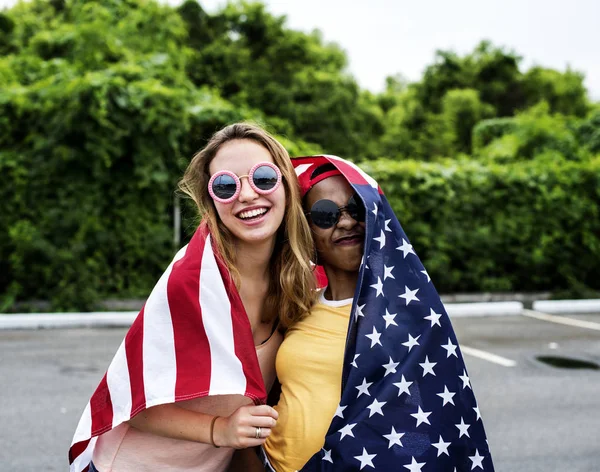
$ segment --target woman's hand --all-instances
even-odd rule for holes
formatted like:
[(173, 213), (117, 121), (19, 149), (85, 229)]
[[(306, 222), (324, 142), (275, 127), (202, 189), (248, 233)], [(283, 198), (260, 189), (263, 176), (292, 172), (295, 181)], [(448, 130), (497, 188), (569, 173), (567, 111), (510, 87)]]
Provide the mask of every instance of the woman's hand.
[[(278, 415), (277, 411), (267, 405), (254, 406), (243, 406), (238, 409), (228, 417), (220, 417), (215, 421), (214, 430), (214, 441), (217, 446), (229, 447), (239, 449), (262, 445), (271, 432), (271, 428), (275, 426)], [(257, 439), (257, 432), (260, 434)]]

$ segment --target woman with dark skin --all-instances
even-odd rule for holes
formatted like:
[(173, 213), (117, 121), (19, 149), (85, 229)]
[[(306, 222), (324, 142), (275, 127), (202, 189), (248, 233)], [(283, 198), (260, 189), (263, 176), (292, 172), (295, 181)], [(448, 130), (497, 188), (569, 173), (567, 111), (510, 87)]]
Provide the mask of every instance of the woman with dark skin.
[(277, 404), (278, 420), (263, 446), (266, 470), (280, 472), (391, 470), (462, 472), (479, 469), (493, 472), (493, 466), (480, 414), (450, 320), (430, 279), (377, 183), (352, 163), (333, 156), (314, 156), (293, 159), (303, 199), (303, 206), (313, 237), (317, 263), (326, 275), (327, 281), (311, 311), (289, 327), (276, 357), (276, 369), (282, 392)]
[[(317, 261), (325, 271), (328, 281), (310, 315), (293, 325), (288, 331), (277, 357), (277, 371), (282, 387), (282, 393), (276, 409), (280, 416), (271, 436), (266, 440), (265, 448), (276, 471), (298, 471), (310, 457), (321, 448), (326, 433), (340, 399), (340, 388), (347, 329), (362, 258), (365, 233), (364, 208), (360, 199), (348, 182), (339, 172), (326, 165), (313, 178), (313, 186), (304, 197), (303, 206), (307, 214), (315, 245)], [(336, 223), (327, 228), (318, 227), (309, 216), (314, 203), (327, 199), (342, 209)], [(298, 377), (294, 372), (300, 364), (304, 375)], [(319, 395), (311, 395), (312, 390), (318, 385)]]

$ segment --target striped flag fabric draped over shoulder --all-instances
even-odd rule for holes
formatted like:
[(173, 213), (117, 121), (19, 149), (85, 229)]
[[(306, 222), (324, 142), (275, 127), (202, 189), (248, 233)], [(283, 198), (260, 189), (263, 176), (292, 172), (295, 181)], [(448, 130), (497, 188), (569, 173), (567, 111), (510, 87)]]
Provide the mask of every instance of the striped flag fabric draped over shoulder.
[(258, 404), (266, 402), (266, 393), (255, 349), (250, 325), (238, 292), (225, 265), (214, 251), (207, 225), (202, 223), (187, 246), (182, 248), (159, 280), (117, 351), (107, 371), (85, 408), (75, 433), (69, 453), (70, 472), (88, 471), (97, 437), (131, 418), (141, 411), (152, 406), (212, 395), (231, 394), (245, 395)]
[(302, 472), (325, 471), (345, 472), (362, 470), (426, 472), (441, 472), (494, 471), (480, 412), (457, 340), (449, 318), (430, 278), (377, 183), (354, 164), (334, 156), (314, 156), (292, 159), (301, 187), (317, 166), (330, 162), (338, 168), (360, 196), (366, 208), (366, 229), (364, 253), (352, 307), (344, 358), (340, 403), (329, 427), (323, 448), (302, 468)]

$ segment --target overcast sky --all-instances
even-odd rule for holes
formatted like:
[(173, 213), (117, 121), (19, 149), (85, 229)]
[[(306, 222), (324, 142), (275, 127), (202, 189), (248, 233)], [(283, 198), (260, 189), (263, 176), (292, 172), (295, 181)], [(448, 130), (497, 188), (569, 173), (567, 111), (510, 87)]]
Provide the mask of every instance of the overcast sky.
[[(326, 40), (336, 42), (347, 52), (350, 62), (350, 70), (363, 87), (376, 91), (382, 90), (386, 76), (400, 73), (412, 80), (418, 80), (426, 66), (432, 63), (435, 49), (452, 49), (462, 54), (471, 51), (480, 40), (489, 39), (496, 45), (512, 49), (524, 57), (523, 68), (536, 64), (561, 70), (569, 66), (586, 74), (586, 85), (594, 99), (600, 99), (600, 0), (368, 0), (264, 0), (270, 12), (279, 15), (287, 15), (289, 28), (307, 31), (317, 28), (321, 30)], [(227, 2), (221, 0), (202, 0), (200, 5), (211, 12)], [(180, 4), (182, 0), (162, 0), (174, 5)], [(0, 5), (12, 4), (15, 0), (0, 0)]]

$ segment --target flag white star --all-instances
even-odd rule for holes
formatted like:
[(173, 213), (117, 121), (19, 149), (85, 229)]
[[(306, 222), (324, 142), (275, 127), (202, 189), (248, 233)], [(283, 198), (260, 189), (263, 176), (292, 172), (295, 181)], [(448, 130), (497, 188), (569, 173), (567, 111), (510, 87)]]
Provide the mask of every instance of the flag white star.
[(396, 373), (396, 368), (399, 364), (399, 362), (395, 362), (393, 361), (391, 356), (390, 356), (388, 364), (385, 364), (381, 367), (384, 367), (386, 371), (384, 375), (384, 377), (391, 373)]
[(416, 293), (420, 290), (418, 288), (414, 290), (410, 290), (406, 285), (405, 287), (405, 293), (400, 295), (399, 294), (399, 298), (404, 298), (406, 301), (406, 305), (410, 305), (409, 304), (412, 300), (421, 301), (416, 297)]
[(377, 241), (378, 241), (380, 245), (380, 249), (381, 249), (385, 246), (386, 240), (386, 238), (383, 230), (382, 230), (379, 238), (372, 238)]
[(457, 345), (453, 345), (449, 337), (448, 339), (448, 343), (449, 344), (440, 346), (445, 349), (447, 352), (447, 357), (448, 359), (451, 355), (455, 355), (453, 356), (458, 357), (456, 353)]
[(372, 348), (377, 344), (382, 345), (380, 341), (381, 333), (377, 332), (376, 328), (374, 326), (373, 328), (373, 332), (370, 334), (364, 335), (367, 337), (371, 339), (371, 348)]
[(427, 355), (424, 363), (419, 363), (419, 364), (423, 369), (423, 377), (424, 377), (429, 373), (435, 376), (436, 375), (434, 371), (433, 372), (433, 367), (438, 363), (434, 362), (430, 362), (428, 359), (428, 356)]
[(485, 457), (480, 455), (479, 456), (478, 449), (476, 449), (476, 454), (473, 456), (469, 456), (469, 458), (472, 462), (472, 465), (471, 470), (475, 469), (476, 467), (480, 467), (483, 471), (483, 465), (482, 463)]
[(387, 219), (389, 220), (385, 220), (384, 225), (385, 232), (386, 231), (390, 232), (392, 231), (389, 226), (389, 224), (391, 221), (391, 219)]
[(359, 393), (358, 392), (357, 398), (361, 396), (363, 394), (370, 396), (368, 389), (372, 384), (372, 382), (367, 383), (365, 378), (364, 377), (363, 382), (360, 386), (356, 386), (355, 388), (358, 389)]
[(376, 289), (376, 297), (380, 295), (384, 296), (383, 295), (383, 292), (382, 287), (383, 289), (383, 284), (380, 277), (377, 277), (377, 283), (370, 286), (371, 287)]
[(343, 413), (343, 412), (347, 407), (348, 406), (344, 406), (338, 405), (335, 412), (334, 417), (339, 417), (343, 419), (344, 418)]
[(375, 215), (376, 216), (377, 216), (378, 210), (377, 204), (374, 201), (374, 209), (370, 211)]
[(471, 437), (470, 436), (468, 432), (468, 428), (470, 427), (470, 424), (466, 424), (465, 425), (464, 420), (461, 416), (461, 422), (462, 423), (454, 425), (459, 429), (459, 438), (466, 434), (467, 437)]
[(480, 411), (478, 405), (477, 407), (473, 407), (473, 408), (477, 415), (476, 421), (481, 419), (481, 416)]
[(419, 339), (421, 335), (419, 335), (415, 338), (413, 338), (411, 334), (408, 334), (409, 338), (407, 342), (402, 343), (402, 345), (408, 347), (409, 352), (411, 351), (412, 347), (419, 345), (418, 340)]
[(441, 327), (439, 320), (440, 319), (442, 315), (440, 314), (435, 313), (433, 309), (430, 309), (430, 315), (423, 318), (431, 321), (431, 327), (432, 327), (437, 324), (437, 325)]
[(393, 268), (394, 270), (394, 266), (388, 267), (384, 265), (384, 281), (388, 278), (396, 279), (392, 273)]
[(328, 461), (331, 463), (333, 463), (333, 461), (331, 457), (331, 450), (328, 451), (323, 448), (322, 448), (324, 455), (322, 459), (322, 461)]
[(354, 357), (353, 361), (351, 363), (352, 366), (358, 368), (357, 364), (356, 363), (357, 358), (361, 355), (359, 354), (355, 354)]
[(421, 271), (421, 274), (422, 272), (425, 276), (426, 274), (427, 279), (428, 283), (429, 281), (430, 283), (431, 279), (427, 271), (425, 270)]
[(436, 394), (439, 396), (443, 399), (443, 406), (444, 406), (448, 403), (450, 403), (455, 406), (455, 404), (453, 400), (453, 396), (457, 393), (448, 391), (448, 390), (447, 386), (444, 386), (444, 392)]
[(402, 375), (401, 382), (397, 383), (393, 383), (393, 385), (397, 387), (399, 389), (398, 396), (399, 396), (403, 393), (408, 393), (406, 394), (411, 395), (409, 389), (410, 385), (412, 385), (413, 381), (407, 381), (404, 376), (405, 375)]
[(394, 427), (392, 426), (391, 432), (387, 435), (383, 435), (383, 437), (387, 439), (389, 443), (388, 449), (395, 445), (403, 446), (401, 439), (405, 434), (406, 433), (398, 433), (396, 432)]
[(449, 456), (448, 447), (451, 443), (452, 442), (444, 442), (444, 441), (441, 435), (439, 437), (439, 442), (437, 443), (432, 443), (432, 446), (436, 447), (438, 451), (437, 456), (438, 458), (441, 454), (445, 454)]
[(390, 314), (386, 307), (386, 315), (383, 316), (383, 318), (386, 322), (386, 328), (393, 324), (393, 325), (398, 326), (396, 322), (394, 320), (397, 315), (398, 314)]
[(367, 407), (370, 411), (369, 417), (371, 417), (375, 414), (377, 413), (383, 416), (382, 407), (388, 402), (380, 402), (376, 399), (374, 399), (373, 403)]
[(402, 239), (402, 245), (395, 249), (399, 250), (403, 252), (403, 258), (406, 258), (409, 253), (416, 255), (411, 244), (410, 244), (404, 239)]
[(459, 376), (459, 377), (463, 382), (463, 389), (465, 389), (467, 387), (471, 388), (469, 376), (468, 378), (467, 374), (465, 369), (464, 372), (462, 376)]
[(359, 460), (361, 464), (360, 466), (360, 470), (362, 470), (364, 466), (369, 466), (375, 468), (372, 461), (376, 456), (376, 454), (368, 454), (367, 450), (364, 447), (361, 456), (354, 456), (355, 459)]
[(352, 424), (348, 424), (338, 431), (341, 435), (340, 442), (345, 436), (349, 436), (354, 437), (352, 430), (356, 425), (356, 423)]
[(364, 317), (363, 309), (367, 305), (365, 304), (361, 305), (357, 305), (355, 313), (355, 321), (359, 320), (358, 319), (358, 317)]
[(413, 456), (411, 464), (405, 465), (403, 467), (408, 469), (411, 472), (421, 472), (422, 467), (427, 463), (423, 462), (425, 463), (420, 463), (416, 462), (415, 458)]
[(423, 412), (420, 406), (418, 408), (418, 412), (410, 415), (413, 416), (417, 421), (416, 427), (417, 425), (417, 427), (422, 423), (431, 424), (428, 419), (428, 416), (432, 413), (430, 412)]

